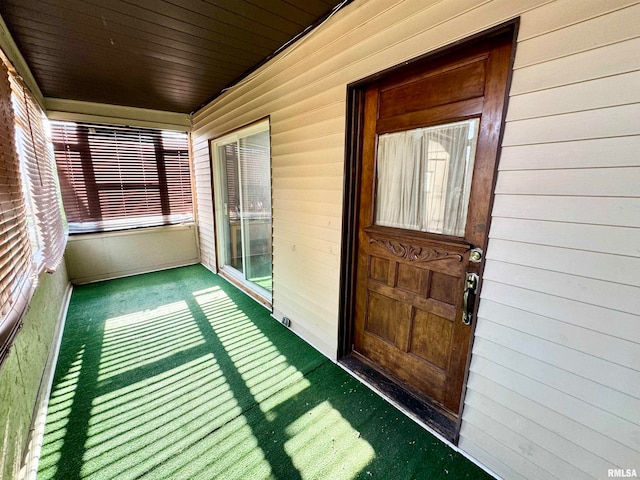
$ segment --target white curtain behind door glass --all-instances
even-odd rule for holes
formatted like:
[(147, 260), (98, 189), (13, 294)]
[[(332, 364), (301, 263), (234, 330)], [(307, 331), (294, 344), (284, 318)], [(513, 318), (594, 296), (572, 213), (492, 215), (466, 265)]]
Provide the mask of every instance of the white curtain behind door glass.
[(459, 236), (464, 236), (477, 138), (478, 118), (445, 125), (380, 135), (378, 139), (376, 208), (376, 224), (386, 226)]

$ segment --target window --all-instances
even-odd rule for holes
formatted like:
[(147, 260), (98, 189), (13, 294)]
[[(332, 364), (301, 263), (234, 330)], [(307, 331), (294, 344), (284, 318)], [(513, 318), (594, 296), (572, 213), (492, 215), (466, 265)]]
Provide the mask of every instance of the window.
[(385, 226), (458, 236), (464, 236), (479, 123), (478, 118), (465, 121), (437, 126), (383, 134), (378, 136), (376, 215), (376, 224)]
[(20, 322), (33, 293), (40, 273), (44, 271), (53, 272), (61, 262), (66, 244), (66, 234), (59, 198), (59, 193), (44, 113), (21, 79), (4, 56), (0, 55), (0, 268), (0, 363), (3, 361), (20, 326)]
[(212, 142), (211, 149), (213, 163), (218, 256), (218, 265), (221, 271), (241, 281), (250, 289), (271, 302), (272, 280), (272, 224), (271, 201), (271, 167), (269, 125), (268, 121), (263, 121)]
[(192, 222), (193, 216), (187, 133), (138, 128), (64, 122), (51, 122), (56, 162), (61, 185), (62, 196), (70, 233), (83, 233)]

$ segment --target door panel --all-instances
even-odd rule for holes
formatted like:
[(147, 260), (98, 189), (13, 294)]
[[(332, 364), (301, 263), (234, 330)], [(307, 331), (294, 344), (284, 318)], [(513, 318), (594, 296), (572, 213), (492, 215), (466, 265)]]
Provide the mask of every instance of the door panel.
[(378, 119), (383, 119), (429, 109), (436, 106), (449, 104), (480, 97), (484, 94), (484, 83), (477, 80), (485, 76), (486, 62), (481, 60), (472, 63), (424, 77), (414, 81), (381, 89), (380, 94), (380, 107)]
[[(469, 261), (472, 248), (485, 249), (503, 107), (510, 60), (512, 36), (504, 35), (455, 55), (450, 55), (371, 84), (365, 91), (360, 186), (353, 342), (353, 351), (403, 387), (438, 405), (453, 418), (458, 415), (469, 350), (472, 327), (462, 322), (467, 273), (481, 273), (481, 264)], [(459, 128), (467, 129), (460, 135)]]

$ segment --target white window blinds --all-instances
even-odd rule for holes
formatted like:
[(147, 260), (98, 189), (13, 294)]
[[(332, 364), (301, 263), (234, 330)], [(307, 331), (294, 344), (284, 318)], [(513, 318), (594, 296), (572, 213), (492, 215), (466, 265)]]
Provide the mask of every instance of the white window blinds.
[(47, 136), (45, 114), (4, 56), (0, 55), (0, 128), (0, 353), (0, 364), (4, 359), (20, 326), (21, 320), (33, 293), (38, 276), (44, 270), (53, 271), (61, 262), (65, 246), (66, 237), (54, 171), (52, 153)]
[(47, 271), (52, 272), (56, 270), (63, 257), (66, 241), (66, 228), (62, 215), (62, 205), (54, 163), (52, 146), (47, 129), (47, 120), (42, 110), (21, 79), (16, 75), (10, 75), (15, 121), (16, 140), (23, 176), (23, 184), (27, 201), (27, 219), (32, 232), (31, 239), (33, 250), (41, 258), (36, 257), (36, 262)]

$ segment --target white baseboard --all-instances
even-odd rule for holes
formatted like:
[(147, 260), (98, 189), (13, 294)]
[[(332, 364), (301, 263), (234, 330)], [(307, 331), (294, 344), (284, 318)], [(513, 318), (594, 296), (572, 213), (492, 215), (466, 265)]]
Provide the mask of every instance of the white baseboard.
[(48, 402), (52, 387), (55, 370), (60, 349), (60, 346), (73, 286), (68, 283), (64, 296), (61, 310), (58, 319), (56, 328), (38, 392), (36, 403), (33, 414), (31, 427), (29, 431), (29, 438), (26, 450), (23, 457), (22, 467), (19, 473), (19, 480), (35, 480), (37, 474), (43, 441), (46, 421)]

